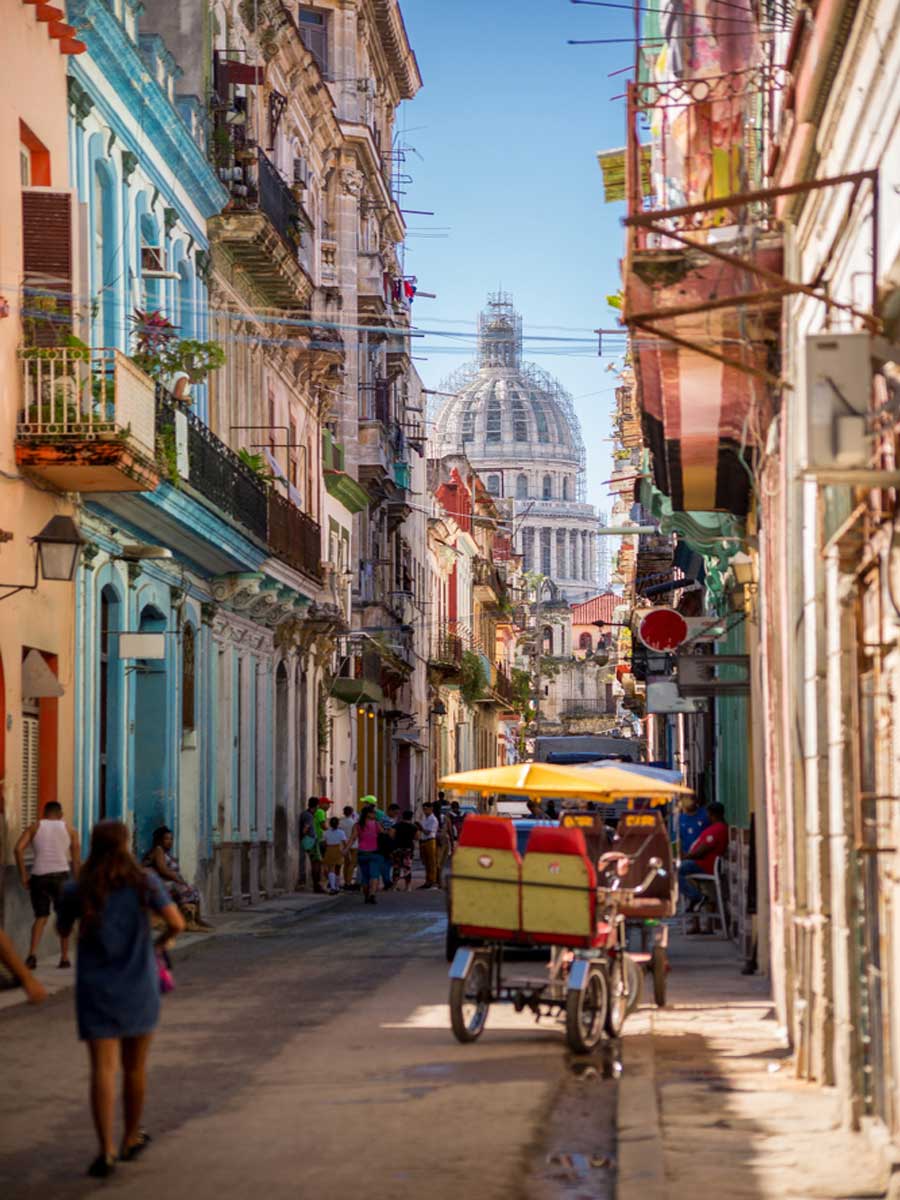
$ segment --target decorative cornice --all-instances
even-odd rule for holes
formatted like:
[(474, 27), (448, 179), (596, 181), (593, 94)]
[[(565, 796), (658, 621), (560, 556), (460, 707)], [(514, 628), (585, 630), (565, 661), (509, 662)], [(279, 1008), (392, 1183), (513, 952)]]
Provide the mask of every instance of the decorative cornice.
[[(90, 59), (100, 70), (109, 89), (101, 94), (81, 61), (72, 60), (71, 72), (96, 105), (104, 110), (105, 119), (117, 125), (119, 135), (133, 152), (146, 155), (146, 143), (152, 144), (163, 160), (177, 168), (178, 179), (202, 214), (207, 219), (221, 210), (227, 202), (228, 194), (176, 109), (156, 80), (148, 77), (144, 59), (104, 0), (69, 0), (69, 20), (78, 26)], [(123, 105), (141, 128), (145, 144), (139, 145), (116, 117), (116, 109)]]
[(129, 183), (130, 179), (138, 165), (138, 158), (137, 154), (129, 150), (124, 150), (121, 152), (123, 179), (125, 183)]
[(94, 102), (87, 92), (72, 74), (67, 77), (68, 98), (70, 110), (77, 125), (83, 127), (85, 120), (90, 113), (94, 106)]

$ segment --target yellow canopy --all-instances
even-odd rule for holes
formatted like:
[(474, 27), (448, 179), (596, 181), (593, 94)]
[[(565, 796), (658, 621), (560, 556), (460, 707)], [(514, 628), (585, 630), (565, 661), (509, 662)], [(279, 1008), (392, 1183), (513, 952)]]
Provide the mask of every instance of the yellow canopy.
[(691, 793), (691, 789), (681, 785), (638, 775), (612, 765), (589, 768), (534, 762), (525, 762), (512, 765), (481, 769), (448, 775), (439, 781), (439, 786), (446, 790), (492, 794), (523, 795), (538, 798), (597, 800), (643, 797), (662, 802), (674, 795)]

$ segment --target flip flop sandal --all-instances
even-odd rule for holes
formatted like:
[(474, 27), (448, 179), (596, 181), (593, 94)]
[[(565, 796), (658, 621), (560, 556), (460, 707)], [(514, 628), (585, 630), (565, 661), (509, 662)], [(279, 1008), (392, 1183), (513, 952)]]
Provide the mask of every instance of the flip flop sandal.
[(151, 1136), (144, 1131), (140, 1131), (137, 1140), (129, 1146), (122, 1149), (119, 1157), (121, 1162), (130, 1162), (137, 1158), (149, 1144), (152, 1140)]
[(112, 1155), (100, 1155), (91, 1163), (87, 1171), (88, 1176), (99, 1178), (105, 1178), (111, 1175), (115, 1171), (117, 1159)]

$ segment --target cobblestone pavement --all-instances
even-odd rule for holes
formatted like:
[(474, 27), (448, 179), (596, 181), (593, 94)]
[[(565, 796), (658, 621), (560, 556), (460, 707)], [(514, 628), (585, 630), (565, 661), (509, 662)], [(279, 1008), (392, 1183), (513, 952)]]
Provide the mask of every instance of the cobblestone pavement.
[(177, 990), (165, 999), (163, 1020), (152, 1051), (146, 1123), (155, 1141), (140, 1162), (122, 1165), (110, 1181), (90, 1181), (83, 1173), (95, 1150), (87, 1099), (87, 1055), (75, 1036), (71, 989), (59, 993), (39, 1010), (18, 1003), (0, 1012), (4, 1064), (0, 1092), (0, 1197), (58, 1200), (102, 1194), (157, 1200), (348, 1198), (375, 1200), (422, 1194), (430, 1199), (569, 1200), (587, 1194), (599, 1200), (611, 1197), (615, 1086), (592, 1071), (569, 1072), (560, 1029), (502, 1009), (492, 1011), (484, 1037), (474, 1046), (459, 1046), (449, 1032), (442, 895), (415, 893), (383, 896), (376, 908), (364, 908), (355, 896), (340, 897), (310, 912), (310, 897), (284, 901), (223, 920), (218, 935), (186, 945), (174, 958)]

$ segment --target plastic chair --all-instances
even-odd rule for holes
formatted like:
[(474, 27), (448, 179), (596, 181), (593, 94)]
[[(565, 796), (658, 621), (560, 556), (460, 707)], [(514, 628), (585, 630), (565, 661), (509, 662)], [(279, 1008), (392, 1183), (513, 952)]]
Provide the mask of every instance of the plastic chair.
[(516, 849), (516, 839), (513, 822), (505, 818), (470, 814), (462, 824), (460, 836), (453, 855), (450, 882), (450, 920), (464, 937), (515, 939), (520, 932), (520, 889), (522, 861)]
[[(697, 885), (707, 899), (714, 898), (715, 902), (715, 911), (702, 913), (704, 919), (711, 919), (719, 924), (719, 932), (724, 936), (728, 936), (728, 924), (724, 904), (722, 877), (727, 868), (725, 855), (721, 855), (716, 859), (714, 873), (698, 873), (690, 876), (691, 883)], [(690, 914), (685, 911), (682, 915), (682, 932), (686, 932), (687, 919), (700, 915), (696, 913)]]

